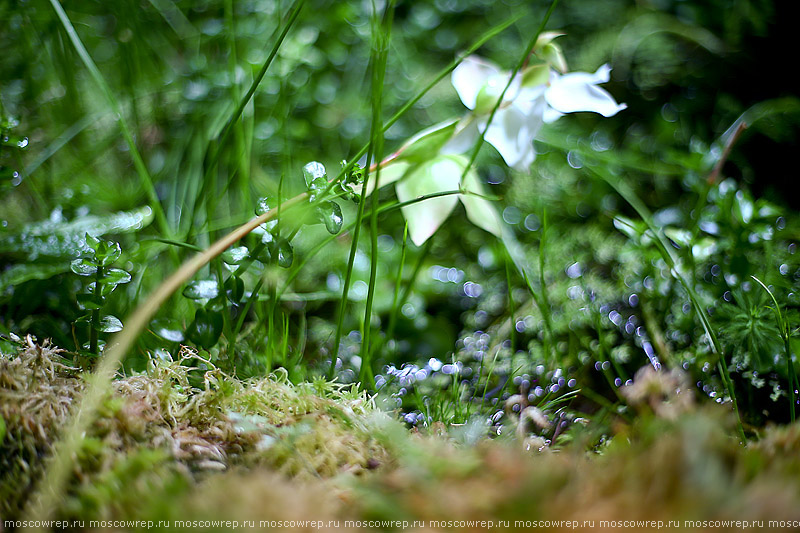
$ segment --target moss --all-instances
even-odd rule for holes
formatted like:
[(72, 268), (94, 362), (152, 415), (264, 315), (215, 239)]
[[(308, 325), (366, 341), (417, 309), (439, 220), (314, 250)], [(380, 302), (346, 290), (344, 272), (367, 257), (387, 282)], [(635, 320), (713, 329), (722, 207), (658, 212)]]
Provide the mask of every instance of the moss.
[[(65, 518), (174, 520), (223, 518), (235, 520), (336, 520), (359, 519), (456, 520), (780, 519), (800, 520), (800, 425), (763, 428), (759, 439), (743, 447), (735, 437), (733, 416), (724, 405), (697, 406), (686, 393), (679, 373), (641, 373), (628, 393), (641, 411), (631, 424), (620, 421), (604, 447), (590, 447), (592, 429), (575, 426), (573, 438), (559, 449), (531, 446), (526, 431), (508, 431), (508, 439), (466, 438), (470, 428), (447, 428), (440, 424), (427, 434), (411, 431), (376, 408), (371, 399), (352, 388), (320, 380), (295, 386), (281, 372), (264, 379), (241, 381), (229, 377), (210, 366), (197, 387), (190, 385), (189, 369), (177, 363), (153, 364), (148, 373), (117, 380), (76, 457), (69, 492), (58, 515)], [(84, 388), (84, 378), (60, 361), (56, 348), (31, 343), (16, 356), (0, 358), (0, 413), (7, 427), (2, 445), (1, 511), (5, 519), (18, 518), (50, 447)]]
[(46, 342), (41, 345), (35, 344), (32, 338), (28, 337), (24, 348), (16, 356), (0, 356), (0, 416), (4, 420), (5, 436), (0, 443), (0, 471), (4, 472), (0, 480), (0, 516), (15, 516), (21, 508), (42, 468), (41, 458), (48, 452), (53, 436), (67, 418), (71, 407), (83, 388), (83, 382), (72, 369), (64, 364), (59, 356), (60, 351)]
[[(238, 465), (262, 465), (289, 476), (317, 478), (359, 473), (386, 461), (386, 454), (361, 419), (377, 409), (365, 394), (335, 383), (320, 381), (294, 386), (283, 372), (259, 380), (239, 381), (213, 368), (202, 376), (202, 387), (192, 387), (189, 374), (192, 370), (175, 362), (153, 364), (147, 373), (116, 380), (113, 393), (104, 402), (90, 435), (86, 435), (73, 469), (74, 477), (64, 512), (68, 515), (104, 517), (139, 514), (158, 501), (149, 495), (172, 491)], [(7, 436), (2, 442), (2, 515), (18, 517), (60, 428), (69, 421), (70, 407), (78, 402), (85, 382), (77, 371), (58, 362), (58, 350), (48, 345), (38, 346), (32, 342), (19, 356), (0, 358), (0, 413), (7, 424)], [(186, 347), (185, 358), (198, 356)], [(126, 497), (118, 497), (123, 486)]]

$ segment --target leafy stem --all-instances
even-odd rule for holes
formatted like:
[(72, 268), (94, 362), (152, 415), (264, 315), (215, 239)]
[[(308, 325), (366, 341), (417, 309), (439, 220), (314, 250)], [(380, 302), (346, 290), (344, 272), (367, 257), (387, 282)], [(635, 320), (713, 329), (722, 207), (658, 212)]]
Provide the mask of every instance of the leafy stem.
[[(98, 355), (99, 353), (98, 348), (100, 324), (100, 307), (93, 309), (91, 315), (90, 336), (90, 345), (89, 349), (93, 355)], [(96, 299), (97, 298), (101, 297), (101, 284), (103, 276), (103, 266), (99, 265), (96, 271), (93, 291)]]

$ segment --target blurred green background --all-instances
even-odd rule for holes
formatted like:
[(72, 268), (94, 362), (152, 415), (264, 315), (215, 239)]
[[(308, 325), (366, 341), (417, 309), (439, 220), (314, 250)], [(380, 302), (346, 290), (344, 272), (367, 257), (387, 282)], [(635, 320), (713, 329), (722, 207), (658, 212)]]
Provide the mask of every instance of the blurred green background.
[[(504, 198), (503, 213), (536, 263), (542, 255), (542, 222), (546, 211), (550, 229), (541, 281), (550, 295), (557, 361), (546, 359), (541, 332), (544, 320), (519, 279), (507, 280), (502, 248), (458, 213), (438, 233), (428, 251), (410, 247), (405, 269), (407, 277), (417, 260), (422, 267), (382, 363), (458, 359), (475, 367), (481, 342), (509, 349), (490, 386), (513, 388), (513, 379), (546, 362), (549, 387), (567, 374), (613, 398), (600, 377), (598, 351), (617, 363), (615, 378), (624, 382), (655, 350), (671, 364), (697, 371), (697, 384), (713, 397), (720, 385), (706, 368), (711, 356), (678, 288), (644, 243), (614, 228), (614, 217), (636, 215), (604, 182), (583, 171), (582, 150), (592, 151), (614, 171), (618, 162), (627, 180), (663, 226), (672, 226), (676, 248), (687, 231), (683, 250), (714, 245), (691, 262), (708, 309), (736, 307), (716, 320), (731, 352), (740, 358), (731, 368), (750, 397), (752, 417), (786, 417), (786, 400), (776, 416), (761, 408), (763, 396), (782, 395), (773, 330), (746, 280), (754, 273), (771, 283), (789, 309), (797, 309), (798, 265), (792, 246), (799, 238), (793, 168), (788, 159), (796, 147), (800, 106), (791, 80), (795, 3), (763, 0), (656, 1), (566, 0), (559, 3), (547, 27), (567, 34), (559, 39), (571, 70), (593, 71), (603, 63), (612, 64), (612, 81), (604, 87), (629, 108), (609, 119), (586, 113), (566, 117), (545, 131), (532, 175), (511, 174), (491, 147), (483, 147), (476, 167), (492, 193)], [(192, 251), (157, 240), (170, 239), (201, 247), (251, 216), (258, 197), (292, 196), (305, 189), (300, 168), (315, 159), (334, 172), (368, 140), (371, 108), (368, 75), (371, 3), (308, 1), (228, 142), (221, 146), (218, 169), (204, 188), (203, 176), (213, 141), (267, 57), (291, 5), (265, 0), (62, 2), (65, 11), (121, 107), (165, 211), (168, 232), (137, 210), (150, 203), (109, 103), (82, 63), (48, 1), (29, 0), (0, 4), (0, 97), (3, 125), (0, 218), (0, 328), (49, 338), (69, 349), (85, 340), (71, 324), (80, 313), (74, 300), (82, 281), (68, 272), (68, 263), (80, 250), (55, 228), (97, 217), (116, 228), (108, 232), (122, 243), (124, 266), (135, 278), (107, 304), (117, 316), (123, 317)], [(385, 117), (390, 116), (480, 35), (514, 13), (522, 17), (478, 52), (507, 69), (512, 67), (550, 5), (544, 2), (435, 0), (398, 3), (384, 89)], [(350, 242), (344, 235), (302, 270), (288, 292), (308, 296), (281, 303), (293, 347), (309, 368), (324, 367)], [(387, 152), (421, 129), (465, 112), (447, 78), (431, 90), (387, 132)], [(395, 211), (381, 217), (381, 283), (376, 311), (381, 327), (386, 325), (402, 238), (403, 218)], [(720, 156), (720, 136), (749, 108), (752, 125), (738, 141), (723, 169), (725, 187), (703, 189), (709, 162)], [(258, 354), (266, 350), (257, 305), (248, 344), (227, 348), (241, 372), (259, 372)], [(184, 329), (194, 315), (196, 303), (177, 294), (159, 317)], [(141, 367), (146, 351), (165, 344), (165, 338), (150, 330), (128, 364)], [(295, 237), (296, 260), (309, 251), (321, 233), (311, 228)], [(357, 351), (360, 310), (346, 317), (353, 356)], [(356, 289), (368, 279), (368, 261), (356, 261)], [(481, 287), (480, 292), (463, 288), (468, 281)], [(119, 211), (137, 219), (119, 222)]]

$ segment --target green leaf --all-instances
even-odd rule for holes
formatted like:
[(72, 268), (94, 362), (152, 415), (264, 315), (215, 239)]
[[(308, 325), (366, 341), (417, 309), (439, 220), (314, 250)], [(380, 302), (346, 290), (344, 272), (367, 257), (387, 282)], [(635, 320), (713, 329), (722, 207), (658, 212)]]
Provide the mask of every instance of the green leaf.
[(533, 88), (544, 84), (549, 81), (550, 73), (550, 66), (547, 64), (539, 64), (537, 65), (533, 65), (526, 68), (522, 71), (522, 79), (521, 86), (527, 88)]
[(270, 264), (272, 261), (272, 252), (271, 248), (274, 239), (272, 238), (271, 234), (264, 234), (266, 235), (270, 235), (270, 241), (264, 242), (265, 246), (261, 247), (260, 246), (260, 250), (256, 249), (256, 259), (262, 263), (266, 264)]
[(131, 275), (126, 271), (121, 269), (111, 268), (105, 273), (101, 282), (104, 284), (111, 284), (115, 285), (127, 283), (131, 281)]
[(183, 342), (185, 337), (184, 336), (180, 322), (174, 319), (166, 318), (160, 318), (152, 321), (151, 324), (151, 331), (159, 337), (170, 342)]
[(193, 300), (208, 299), (215, 299), (218, 295), (218, 282), (214, 279), (208, 279), (206, 280), (197, 280), (189, 282), (183, 291), (182, 295)]
[(272, 244), (272, 256), (280, 267), (289, 268), (293, 263), (293, 248), (287, 239), (279, 237)]
[(80, 254), (87, 254), (93, 251), (86, 239), (86, 234), (98, 235), (126, 233), (137, 231), (151, 222), (153, 217), (152, 211), (148, 206), (140, 209), (103, 216), (90, 215), (76, 218), (67, 222), (62, 216), (55, 214), (46, 220), (27, 225), (17, 234), (0, 237), (0, 254), (13, 254), (31, 262), (43, 259), (70, 260)]
[(507, 76), (504, 81), (502, 75), (496, 75), (491, 77), (482, 87), (477, 94), (474, 113), (480, 115), (489, 114), (496, 104), (505, 87), (507, 82)]
[[(402, 202), (407, 202), (425, 196), (437, 193), (458, 190), (460, 178), (466, 163), (464, 158), (457, 156), (440, 156), (424, 164), (419, 166), (410, 172), (408, 176), (396, 184), (397, 197)], [(402, 213), (408, 223), (410, 237), (417, 246), (421, 246), (440, 226), (453, 210), (458, 201), (456, 194), (429, 199), (401, 207)]]
[(112, 315), (106, 315), (101, 318), (99, 327), (97, 331), (108, 333), (116, 332), (123, 329), (123, 325), (121, 321), (116, 317)]
[(542, 47), (540, 55), (543, 58), (557, 70), (562, 73), (567, 72), (567, 64), (563, 53), (559, 45), (551, 42)]
[(106, 296), (112, 293), (116, 289), (117, 285), (127, 283), (131, 281), (131, 276), (126, 270), (111, 268), (103, 276), (101, 280), (101, 295)]
[(204, 349), (210, 349), (217, 343), (221, 335), (223, 327), (223, 320), (220, 313), (205, 308), (201, 308), (196, 311), (194, 320), (189, 326), (186, 331), (186, 336), (191, 342)]
[(613, 225), (630, 239), (636, 243), (640, 242), (642, 236), (647, 227), (643, 224), (645, 223), (635, 221), (626, 217), (618, 215), (613, 218)]
[(249, 249), (245, 246), (241, 246), (239, 247), (234, 247), (227, 250), (221, 255), (222, 260), (227, 264), (232, 265), (237, 265), (249, 257)]
[(681, 228), (677, 228), (672, 226), (668, 226), (663, 229), (665, 235), (671, 240), (677, 244), (681, 247), (686, 247), (691, 245), (692, 238), (692, 234), (687, 230)]
[(85, 235), (85, 239), (86, 245), (94, 251), (97, 251), (99, 245), (101, 241), (96, 237), (92, 236), (88, 231)]
[(90, 276), (96, 274), (98, 266), (95, 262), (89, 259), (83, 258), (79, 258), (71, 262), (70, 266), (70, 270), (74, 273), (81, 276)]
[(544, 32), (541, 32), (538, 37), (533, 49), (535, 53), (540, 50), (545, 46), (551, 43), (554, 39), (567, 34), (563, 33), (554, 31), (548, 31)]
[(91, 323), (91, 313), (87, 313), (87, 314), (81, 316), (75, 319), (74, 323), (76, 324), (81, 323)]
[(336, 203), (331, 201), (327, 201), (320, 204), (317, 209), (317, 214), (321, 222), (325, 225), (328, 232), (334, 235), (338, 234), (341, 230), (343, 223), (343, 217), (341, 207)]
[(398, 154), (395, 160), (415, 164), (424, 163), (437, 156), (439, 152), (444, 145), (453, 135), (457, 126), (458, 120), (450, 120), (425, 129), (412, 137), (398, 150)]
[(4, 293), (7, 289), (31, 280), (41, 280), (48, 279), (56, 275), (70, 271), (70, 263), (59, 262), (54, 264), (24, 263), (12, 265), (4, 269), (0, 274), (0, 293)]
[(102, 266), (106, 266), (115, 262), (121, 256), (121, 250), (120, 246), (117, 242), (109, 241), (100, 241), (95, 257), (97, 261), (99, 261)]
[(105, 298), (102, 294), (98, 297), (96, 294), (79, 293), (76, 298), (78, 304), (81, 309), (88, 310), (96, 310), (102, 308), (105, 302)]
[(224, 283), (228, 299), (234, 303), (240, 303), (244, 295), (245, 289), (243, 280), (239, 276), (231, 275)]

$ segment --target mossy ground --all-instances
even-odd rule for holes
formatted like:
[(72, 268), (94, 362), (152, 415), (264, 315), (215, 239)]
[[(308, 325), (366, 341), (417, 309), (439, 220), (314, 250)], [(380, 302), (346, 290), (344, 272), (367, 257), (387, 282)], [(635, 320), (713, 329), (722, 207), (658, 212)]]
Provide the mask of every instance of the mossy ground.
[[(281, 374), (247, 382), (232, 378), (210, 367), (202, 376), (177, 362), (154, 362), (147, 373), (118, 379), (75, 460), (68, 497), (56, 514), (62, 518), (168, 520), (212, 519), (253, 520), (339, 520), (343, 530), (346, 520), (511, 520), (623, 520), (800, 520), (800, 425), (765, 428), (745, 447), (737, 439), (731, 414), (723, 405), (701, 405), (673, 391), (681, 376), (673, 373), (640, 373), (628, 399), (642, 408), (632, 423), (619, 419), (613, 434), (600, 445), (593, 428), (574, 425), (560, 447), (541, 447), (523, 431), (510, 431), (508, 437), (491, 440), (467, 427), (436, 426), (426, 433), (408, 431), (363, 393), (322, 380), (294, 386)], [(29, 340), (16, 356), (0, 356), (0, 414), (5, 427), (0, 445), (0, 513), (5, 520), (20, 518), (53, 443), (79, 399), (87, 381), (84, 374), (67, 366), (53, 346), (36, 344)], [(182, 353), (186, 358), (198, 356), (187, 349)]]

